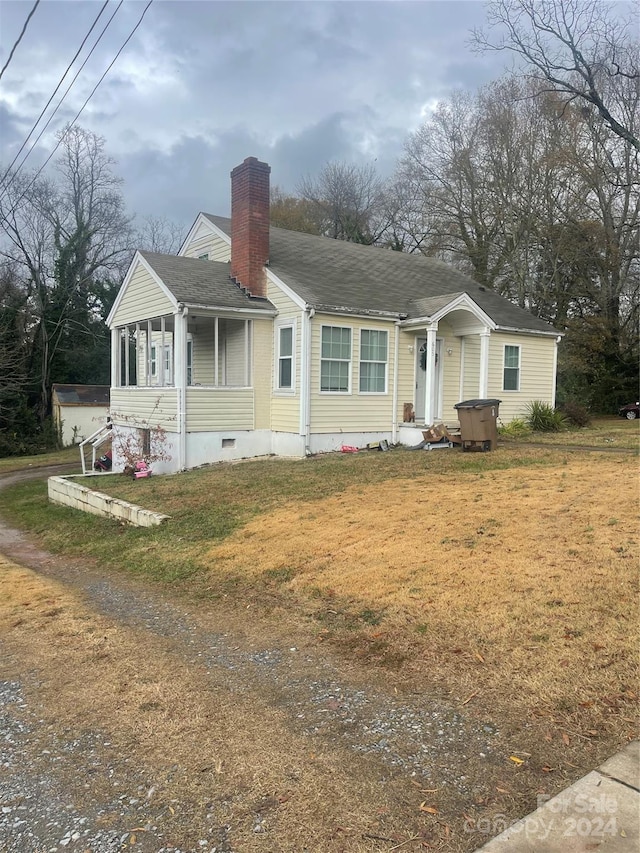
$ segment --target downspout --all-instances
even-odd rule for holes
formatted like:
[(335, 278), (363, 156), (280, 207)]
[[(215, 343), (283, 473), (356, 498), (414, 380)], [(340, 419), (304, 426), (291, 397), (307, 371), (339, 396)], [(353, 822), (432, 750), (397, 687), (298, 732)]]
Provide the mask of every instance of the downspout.
[(176, 373), (177, 409), (179, 442), (178, 457), (179, 470), (184, 471), (186, 467), (186, 350), (187, 337), (186, 329), (188, 309), (184, 304), (178, 303), (178, 328), (179, 334), (175, 351), (176, 355), (179, 359), (175, 365)]
[(392, 415), (392, 445), (397, 444), (397, 428), (398, 406), (398, 385), (399, 367), (398, 363), (399, 359), (399, 334), (400, 330), (399, 325), (399, 321), (395, 321), (395, 328), (394, 353), (393, 378), (393, 385), (392, 404), (393, 408)]
[(551, 404), (555, 409), (556, 403), (557, 379), (557, 370), (558, 350), (558, 346), (561, 341), (561, 336), (558, 336), (555, 341), (554, 345), (553, 362), (552, 387)]
[(312, 346), (311, 321), (315, 315), (315, 309), (307, 305), (303, 314), (303, 340), (300, 345), (303, 349), (302, 382), (303, 386), (301, 390), (301, 419), (303, 424), (304, 436), (304, 451), (306, 456), (311, 455), (310, 439), (311, 437), (311, 360)]

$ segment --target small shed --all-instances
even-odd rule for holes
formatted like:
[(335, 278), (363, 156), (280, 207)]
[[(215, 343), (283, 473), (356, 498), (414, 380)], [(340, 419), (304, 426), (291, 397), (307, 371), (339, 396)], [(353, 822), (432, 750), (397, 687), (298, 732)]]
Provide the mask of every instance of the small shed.
[(89, 436), (106, 423), (109, 414), (110, 400), (110, 386), (96, 385), (80, 385), (52, 384), (52, 408), (54, 424), (60, 435), (64, 447), (77, 444)]

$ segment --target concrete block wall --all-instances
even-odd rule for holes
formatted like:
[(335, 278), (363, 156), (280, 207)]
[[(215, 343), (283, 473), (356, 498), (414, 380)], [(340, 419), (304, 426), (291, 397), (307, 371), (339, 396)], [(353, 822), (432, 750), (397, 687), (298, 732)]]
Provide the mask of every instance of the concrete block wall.
[(138, 527), (149, 527), (159, 525), (168, 520), (169, 516), (147, 510), (126, 501), (120, 500), (100, 492), (92, 490), (76, 481), (83, 479), (84, 475), (52, 476), (48, 480), (48, 497), (51, 502), (81, 510), (96, 515), (112, 518)]

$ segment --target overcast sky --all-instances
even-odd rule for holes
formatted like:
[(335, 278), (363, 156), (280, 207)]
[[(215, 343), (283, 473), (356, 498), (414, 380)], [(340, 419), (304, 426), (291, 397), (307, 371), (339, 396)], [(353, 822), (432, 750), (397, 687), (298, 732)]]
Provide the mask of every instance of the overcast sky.
[[(436, 103), (456, 88), (473, 89), (500, 74), (509, 58), (501, 54), (477, 55), (467, 45), (470, 29), (485, 22), (482, 2), (435, 0), (419, 2), (227, 2), (154, 0), (141, 25), (81, 115), (78, 123), (106, 138), (108, 153), (117, 160), (116, 170), (125, 180), (123, 191), (131, 213), (163, 215), (189, 225), (199, 210), (222, 214), (229, 213), (229, 171), (247, 156), (254, 155), (272, 165), (272, 182), (292, 192), (302, 174), (315, 174), (327, 160), (375, 161), (383, 174), (391, 173), (407, 134), (418, 126)], [(97, 15), (103, 0), (42, 0), (0, 83), (0, 165), (7, 168)], [(73, 117), (138, 20), (147, 2), (126, 0), (26, 164), (37, 168), (55, 146), (55, 132)], [(0, 3), (0, 65), (4, 65), (34, 0), (5, 0)], [(118, 3), (111, 0), (73, 70), (78, 66)]]

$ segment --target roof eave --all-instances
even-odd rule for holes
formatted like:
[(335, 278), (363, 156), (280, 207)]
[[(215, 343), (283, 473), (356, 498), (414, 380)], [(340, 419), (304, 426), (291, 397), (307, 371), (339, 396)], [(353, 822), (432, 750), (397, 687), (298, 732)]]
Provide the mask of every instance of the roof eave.
[(229, 315), (236, 314), (252, 316), (265, 316), (270, 317), (277, 316), (278, 312), (276, 308), (260, 307), (236, 307), (222, 306), (200, 303), (194, 303), (185, 301), (183, 303), (188, 309), (190, 313), (195, 310), (208, 312), (212, 314), (222, 314)]
[(495, 331), (522, 334), (539, 335), (553, 337), (564, 337), (565, 333), (550, 327), (550, 330), (541, 330), (529, 328), (504, 326), (500, 325), (496, 325)]
[(370, 318), (374, 317), (394, 321), (401, 320), (407, 317), (405, 313), (385, 311), (381, 311), (370, 309), (355, 308), (348, 306), (341, 306), (329, 305), (321, 303), (310, 302), (306, 304), (308, 308), (313, 308), (316, 312), (328, 314)]

